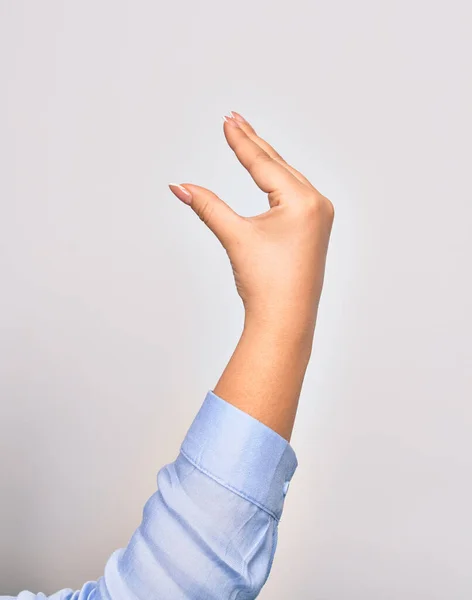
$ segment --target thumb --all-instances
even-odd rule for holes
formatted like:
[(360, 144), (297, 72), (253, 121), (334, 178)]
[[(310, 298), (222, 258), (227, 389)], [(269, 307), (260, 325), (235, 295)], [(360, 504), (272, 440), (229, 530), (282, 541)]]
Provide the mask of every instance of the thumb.
[(205, 188), (193, 184), (186, 183), (182, 184), (169, 184), (169, 188), (180, 200), (189, 205), (198, 216), (209, 228), (216, 236), (225, 248), (230, 244), (231, 240), (235, 238), (239, 229), (244, 221), (242, 217), (235, 212), (222, 200), (217, 195)]

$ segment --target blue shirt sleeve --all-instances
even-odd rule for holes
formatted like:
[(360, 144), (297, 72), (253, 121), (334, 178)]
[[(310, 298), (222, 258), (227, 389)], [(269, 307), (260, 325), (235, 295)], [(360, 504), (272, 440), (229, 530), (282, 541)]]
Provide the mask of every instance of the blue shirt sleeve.
[[(97, 582), (88, 582), (79, 591), (63, 590), (48, 597), (52, 600), (246, 600), (256, 598), (269, 575), (277, 543), (277, 530), (289, 484), (297, 466), (296, 455), (288, 442), (273, 430), (210, 391), (189, 429), (175, 461), (163, 467), (157, 475), (158, 489), (145, 504), (142, 521), (126, 548), (115, 551), (107, 562), (103, 575)], [(22, 592), (16, 600), (44, 600), (46, 596)]]

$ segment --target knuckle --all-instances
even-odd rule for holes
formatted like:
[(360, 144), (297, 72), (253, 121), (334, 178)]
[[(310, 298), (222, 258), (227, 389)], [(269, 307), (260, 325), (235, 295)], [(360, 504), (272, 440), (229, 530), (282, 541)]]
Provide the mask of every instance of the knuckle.
[(318, 193), (314, 193), (309, 196), (305, 204), (306, 215), (310, 217), (318, 218), (322, 216), (329, 219), (331, 222), (334, 218), (335, 211), (333, 203), (329, 199)]
[(329, 217), (332, 220), (330, 221), (334, 220), (335, 214), (335, 208), (333, 203), (327, 198), (323, 197), (325, 208)]
[(208, 225), (211, 219), (211, 218), (213, 211), (213, 203), (207, 200), (202, 205), (197, 212), (197, 214), (201, 221)]
[(287, 162), (280, 154), (280, 153), (273, 149), (272, 148), (273, 156), (274, 158), (284, 163), (288, 163)]
[(272, 161), (271, 157), (265, 152), (261, 151), (254, 154), (252, 161), (252, 167), (256, 167), (267, 164), (267, 163)]

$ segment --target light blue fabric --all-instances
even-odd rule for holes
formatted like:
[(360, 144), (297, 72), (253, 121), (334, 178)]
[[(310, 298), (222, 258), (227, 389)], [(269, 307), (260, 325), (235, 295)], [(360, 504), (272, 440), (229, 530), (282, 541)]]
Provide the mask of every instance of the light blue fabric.
[[(176, 460), (159, 471), (157, 478), (158, 489), (145, 504), (142, 521), (126, 548), (115, 551), (106, 564), (103, 576), (96, 582), (88, 582), (78, 592), (66, 589), (49, 596), (50, 600), (246, 600), (256, 598), (269, 575), (277, 542), (277, 529), (289, 483), (297, 467), (297, 460), (291, 445), (273, 430), (209, 391), (188, 431)], [(16, 600), (45, 600), (46, 595), (21, 592)]]

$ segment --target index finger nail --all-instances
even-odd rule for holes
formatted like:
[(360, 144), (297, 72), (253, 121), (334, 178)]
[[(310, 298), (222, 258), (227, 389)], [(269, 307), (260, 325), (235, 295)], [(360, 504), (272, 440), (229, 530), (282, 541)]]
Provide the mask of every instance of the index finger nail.
[(241, 123), (248, 123), (248, 122), (243, 116), (238, 113), (234, 111), (231, 111), (230, 113), (233, 118), (237, 121)]
[(241, 127), (234, 117), (225, 115), (223, 118), (224, 122), (229, 123), (231, 126), (239, 128)]

